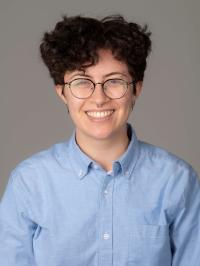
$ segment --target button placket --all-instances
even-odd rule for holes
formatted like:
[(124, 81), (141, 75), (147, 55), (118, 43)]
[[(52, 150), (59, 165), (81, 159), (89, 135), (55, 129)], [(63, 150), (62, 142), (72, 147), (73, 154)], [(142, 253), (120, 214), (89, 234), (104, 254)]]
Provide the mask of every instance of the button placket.
[(100, 232), (101, 232), (100, 253), (100, 264), (101, 266), (105, 266), (106, 265), (102, 263), (108, 262), (112, 262), (113, 257), (112, 259), (113, 254), (112, 249), (112, 238), (113, 218), (113, 205), (112, 194), (113, 180), (112, 176), (108, 175), (106, 175), (104, 182), (103, 189), (102, 187), (101, 208), (101, 221)]

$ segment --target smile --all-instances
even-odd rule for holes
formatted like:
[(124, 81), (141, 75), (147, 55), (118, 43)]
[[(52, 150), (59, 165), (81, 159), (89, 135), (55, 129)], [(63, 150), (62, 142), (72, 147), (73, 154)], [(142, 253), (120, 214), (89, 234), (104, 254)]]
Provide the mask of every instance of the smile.
[(91, 117), (98, 118), (102, 118), (110, 116), (114, 111), (115, 110), (110, 110), (108, 111), (88, 111), (86, 112), (88, 116), (89, 115)]

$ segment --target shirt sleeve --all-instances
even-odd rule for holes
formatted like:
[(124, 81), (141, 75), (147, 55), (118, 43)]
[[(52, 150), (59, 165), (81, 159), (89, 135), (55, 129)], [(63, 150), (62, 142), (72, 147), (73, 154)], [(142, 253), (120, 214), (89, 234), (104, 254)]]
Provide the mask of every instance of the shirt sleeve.
[(173, 257), (172, 262), (172, 266), (186, 266), (190, 265), (195, 266), (199, 266), (200, 260), (200, 182), (196, 172), (191, 168), (186, 175), (184, 187), (184, 191), (180, 203), (181, 207), (176, 214), (172, 227), (172, 253)]
[(31, 206), (28, 206), (28, 200), (25, 193), (22, 181), (20, 183), (20, 178), (13, 173), (10, 178), (6, 189), (0, 204), (0, 265), (5, 266), (35, 266), (33, 252), (33, 246), (32, 241), (34, 233), (36, 228), (36, 224), (30, 219), (28, 213), (30, 207), (31, 210)]

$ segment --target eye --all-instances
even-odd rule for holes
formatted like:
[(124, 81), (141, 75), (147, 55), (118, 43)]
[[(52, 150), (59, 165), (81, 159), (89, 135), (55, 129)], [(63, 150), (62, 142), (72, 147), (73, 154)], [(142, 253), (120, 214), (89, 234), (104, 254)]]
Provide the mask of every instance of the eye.
[(82, 88), (87, 88), (92, 86), (93, 85), (91, 81), (87, 79), (75, 79), (77, 80), (73, 80), (71, 83), (71, 87)]
[(118, 79), (112, 79), (108, 81), (113, 84), (117, 84), (121, 81)]
[(111, 80), (108, 80), (105, 82), (105, 86), (108, 87), (122, 86), (126, 83), (122, 80), (120, 79), (109, 79)]

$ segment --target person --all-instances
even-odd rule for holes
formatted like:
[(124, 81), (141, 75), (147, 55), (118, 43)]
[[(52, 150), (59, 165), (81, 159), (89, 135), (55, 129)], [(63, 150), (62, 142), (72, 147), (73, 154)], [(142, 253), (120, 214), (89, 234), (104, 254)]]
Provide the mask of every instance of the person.
[(12, 172), (0, 206), (0, 265), (5, 266), (112, 266), (198, 266), (200, 259), (200, 184), (197, 174), (191, 165), (167, 151), (142, 141), (137, 138), (134, 128), (127, 120), (141, 91), (148, 56), (151, 50), (151, 34), (146, 26), (142, 26), (134, 22), (129, 22), (119, 15), (113, 15), (100, 19), (81, 16), (64, 17), (58, 22), (53, 30), (44, 34), (40, 47), (41, 57), (47, 66), (55, 84), (55, 90), (58, 96), (64, 103), (75, 126), (74, 132), (69, 140), (54, 145), (48, 149), (40, 152), (21, 162)]

